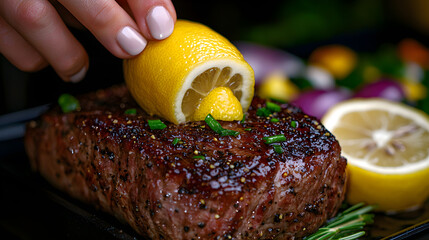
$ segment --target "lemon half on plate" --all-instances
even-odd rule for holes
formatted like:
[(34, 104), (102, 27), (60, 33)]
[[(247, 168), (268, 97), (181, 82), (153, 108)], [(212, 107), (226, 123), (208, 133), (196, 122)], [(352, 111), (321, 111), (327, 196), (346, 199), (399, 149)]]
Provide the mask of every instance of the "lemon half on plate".
[[(198, 113), (194, 115), (200, 104), (209, 94), (213, 90), (220, 87), (228, 88), (233, 94), (226, 93), (221, 89), (217, 89), (217, 93), (236, 98), (241, 106), (241, 116), (239, 111), (226, 111), (224, 115), (229, 113), (234, 116), (226, 116), (225, 119), (241, 120), (242, 114), (249, 108), (254, 92), (254, 74), (253, 70), (234, 45), (222, 36), (206, 26), (201, 24), (184, 20), (178, 20), (172, 34), (167, 39), (160, 41), (152, 41), (148, 43), (145, 49), (139, 56), (124, 61), (124, 75), (126, 83), (132, 95), (142, 108), (152, 115), (157, 115), (177, 124), (185, 122), (202, 120), (200, 116), (206, 115), (217, 109), (227, 108), (230, 103), (235, 103), (234, 99), (222, 102), (228, 105), (208, 110), (199, 108)], [(206, 103), (210, 101), (215, 101), (216, 97), (211, 96), (204, 102), (205, 107), (223, 103)], [(225, 120), (219, 117), (218, 120)]]
[(342, 148), (342, 154), (348, 159), (349, 185), (346, 199), (352, 204), (364, 201), (369, 204), (377, 204), (380, 211), (402, 211), (416, 208), (422, 205), (429, 195), (429, 116), (421, 111), (404, 104), (380, 99), (357, 99), (346, 101), (334, 106), (322, 119), (323, 125), (336, 136)]

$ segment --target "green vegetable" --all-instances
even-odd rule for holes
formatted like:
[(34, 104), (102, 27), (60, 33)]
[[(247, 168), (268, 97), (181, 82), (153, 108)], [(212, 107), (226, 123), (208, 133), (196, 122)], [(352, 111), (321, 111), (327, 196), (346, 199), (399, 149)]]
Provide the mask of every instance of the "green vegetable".
[(201, 155), (197, 155), (192, 157), (194, 158), (192, 159), (203, 159), (204, 161), (205, 157)]
[(210, 128), (214, 131), (222, 136), (235, 136), (239, 135), (239, 132), (232, 130), (228, 129), (224, 129), (220, 124), (219, 122), (215, 120), (213, 116), (210, 114), (208, 114), (205, 119), (205, 121)]
[(263, 141), (264, 140), (266, 144), (277, 143), (286, 141), (286, 136), (285, 138), (284, 134), (279, 134), (281, 135), (276, 135), (267, 137), (263, 137)]
[(272, 112), (279, 112), (281, 111), (281, 107), (279, 105), (272, 102), (268, 102), (267, 100), (266, 104), (266, 108), (270, 110)]
[(132, 109), (127, 109), (125, 112), (125, 114), (131, 115), (135, 115), (137, 112), (138, 111), (134, 108), (130, 108)]
[(256, 114), (257, 116), (268, 117), (270, 116), (271, 112), (268, 108), (264, 107), (260, 108), (258, 108)]
[(172, 143), (173, 146), (175, 146), (178, 142), (179, 144), (180, 138), (176, 138), (178, 137), (174, 138), (173, 142)]
[(319, 228), (319, 230), (313, 234), (304, 238), (306, 240), (336, 239), (349, 240), (356, 239), (365, 235), (365, 232), (361, 229), (368, 223), (372, 223), (374, 215), (368, 213), (376, 207), (372, 205), (364, 206), (364, 203), (359, 203), (345, 210), (334, 218), (328, 221), (326, 226)]
[(155, 120), (148, 120), (148, 124), (151, 130), (161, 130), (167, 127), (161, 120), (157, 119)]
[(277, 118), (271, 118), (270, 121), (274, 123), (280, 122), (279, 121), (279, 119)]
[(284, 152), (284, 151), (281, 145), (273, 145), (274, 150), (275, 152), (280, 154)]
[(63, 94), (59, 97), (58, 101), (58, 105), (59, 104), (63, 112), (66, 113), (71, 112), (75, 110), (79, 110), (80, 109), (80, 105), (78, 100), (73, 96), (69, 94)]
[(293, 120), (292, 122), (291, 120), (291, 126), (294, 128), (298, 127), (297, 126), (297, 121)]

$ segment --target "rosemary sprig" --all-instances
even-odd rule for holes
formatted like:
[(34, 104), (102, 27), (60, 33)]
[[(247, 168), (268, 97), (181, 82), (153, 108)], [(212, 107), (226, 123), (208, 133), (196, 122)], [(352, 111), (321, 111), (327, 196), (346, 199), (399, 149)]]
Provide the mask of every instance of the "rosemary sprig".
[(373, 222), (374, 215), (368, 213), (376, 207), (372, 205), (364, 206), (364, 203), (359, 203), (354, 205), (340, 213), (335, 217), (329, 220), (326, 226), (319, 228), (318, 231), (311, 235), (304, 238), (306, 240), (319, 240), (328, 239), (351, 240), (356, 239), (365, 235), (365, 231), (362, 230), (365, 225)]

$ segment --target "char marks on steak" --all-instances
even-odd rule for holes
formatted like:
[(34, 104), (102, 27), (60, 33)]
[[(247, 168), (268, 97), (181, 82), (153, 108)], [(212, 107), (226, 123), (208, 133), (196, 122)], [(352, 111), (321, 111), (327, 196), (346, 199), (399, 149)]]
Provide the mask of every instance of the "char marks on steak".
[[(146, 119), (154, 119), (138, 107), (124, 86), (118, 86), (79, 97), (81, 110), (64, 114), (57, 105), (29, 125), (25, 138), (26, 149), (33, 169), (37, 171), (53, 185), (74, 197), (99, 208), (130, 224), (139, 233), (152, 239), (283, 239), (300, 238), (315, 231), (330, 217), (336, 213), (344, 197), (346, 160), (340, 156), (340, 147), (335, 138), (315, 118), (305, 115), (299, 108), (282, 103), (282, 111), (273, 115), (280, 120), (274, 124), (269, 118), (256, 116), (256, 110), (266, 105), (264, 100), (255, 97), (244, 122), (220, 122), (223, 127), (241, 132), (238, 136), (220, 136), (210, 129), (205, 122), (192, 122), (180, 125), (168, 124), (164, 130), (150, 130)], [(278, 144), (284, 149), (284, 153), (277, 153), (272, 146), (264, 143), (263, 137), (284, 134), (287, 141)], [(126, 109), (137, 108), (137, 114), (125, 114)], [(176, 145), (172, 144), (175, 138), (181, 139)], [(291, 126), (291, 121), (296, 121), (298, 126)]]

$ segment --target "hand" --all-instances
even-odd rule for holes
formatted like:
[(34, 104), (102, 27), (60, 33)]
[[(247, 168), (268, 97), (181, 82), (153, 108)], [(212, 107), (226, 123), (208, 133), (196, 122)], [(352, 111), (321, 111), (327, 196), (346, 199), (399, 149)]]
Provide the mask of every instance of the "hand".
[[(160, 40), (166, 38), (172, 33), (176, 16), (173, 4), (170, 0), (62, 0), (56, 1), (40, 0), (0, 0), (0, 52), (14, 65), (22, 71), (36, 71), (50, 65), (64, 81), (77, 82), (84, 78), (88, 67), (88, 55), (83, 47), (67, 28), (63, 20), (75, 18), (93, 34), (104, 47), (117, 57), (122, 58), (129, 58), (142, 52), (146, 45), (147, 41), (155, 39)], [(72, 16), (60, 14), (64, 12), (69, 12)]]

